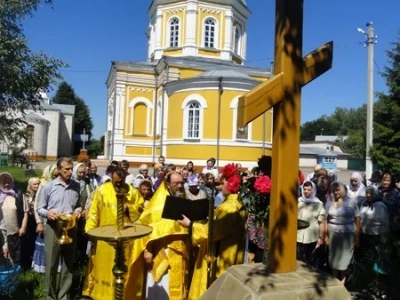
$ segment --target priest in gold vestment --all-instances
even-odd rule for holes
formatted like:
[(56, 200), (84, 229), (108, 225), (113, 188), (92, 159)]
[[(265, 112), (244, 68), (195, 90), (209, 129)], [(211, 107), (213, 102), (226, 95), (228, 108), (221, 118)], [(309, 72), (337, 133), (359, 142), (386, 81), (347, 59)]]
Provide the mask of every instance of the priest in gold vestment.
[(179, 173), (173, 172), (166, 176), (165, 180), (159, 187), (145, 209), (138, 222), (139, 224), (151, 226), (153, 230), (149, 236), (134, 241), (132, 259), (129, 271), (129, 281), (126, 286), (126, 293), (130, 295), (134, 293), (135, 297), (130, 299), (140, 300), (144, 299), (153, 300), (182, 300), (187, 298), (189, 283), (189, 268), (188, 266), (190, 253), (188, 229), (182, 226), (176, 221), (161, 218), (166, 198), (169, 195), (177, 197), (185, 198), (183, 177)]
[[(143, 205), (143, 199), (135, 189), (130, 185), (125, 184), (126, 172), (121, 168), (117, 168), (111, 175), (112, 182), (107, 182), (97, 187), (93, 200), (88, 213), (85, 229), (86, 234), (90, 230), (98, 227), (117, 224), (117, 201), (115, 187), (118, 186), (126, 189), (125, 218), (125, 223), (134, 223), (139, 217), (144, 208)], [(89, 259), (88, 273), (84, 286), (83, 295), (90, 296), (93, 300), (114, 299), (114, 277), (112, 271), (114, 263), (115, 252), (114, 248), (105, 242), (101, 241), (93, 242)], [(126, 258), (128, 259), (132, 252), (131, 246), (126, 248)], [(129, 295), (126, 295), (126, 299), (130, 299)]]
[[(216, 261), (215, 265), (216, 267), (214, 278), (211, 279), (214, 280), (223, 274), (227, 268), (233, 265), (244, 263), (244, 257), (246, 238), (246, 225), (247, 215), (242, 201), (238, 199), (239, 186), (241, 182), (241, 178), (237, 174), (237, 170), (233, 163), (224, 167), (222, 174), (223, 184), (222, 189), (225, 199), (216, 209), (214, 213), (213, 237)], [(208, 234), (208, 223), (194, 222), (192, 225), (188, 218), (184, 217), (179, 223), (186, 227), (192, 226), (192, 243), (193, 247), (199, 246), (199, 250), (195, 264), (188, 300), (197, 300), (204, 294), (207, 289), (207, 263), (206, 259)]]

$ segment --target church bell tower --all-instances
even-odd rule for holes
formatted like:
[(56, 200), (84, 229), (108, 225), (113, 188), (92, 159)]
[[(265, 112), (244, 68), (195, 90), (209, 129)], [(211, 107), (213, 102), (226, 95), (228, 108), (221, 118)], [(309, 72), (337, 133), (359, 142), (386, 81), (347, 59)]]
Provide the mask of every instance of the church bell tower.
[(148, 42), (148, 60), (153, 61), (157, 60), (164, 56), (196, 56), (234, 61), (239, 64), (244, 64), (246, 57), (247, 23), (250, 12), (247, 7), (246, 0), (153, 0), (150, 5), (148, 12), (150, 20), (147, 32)]

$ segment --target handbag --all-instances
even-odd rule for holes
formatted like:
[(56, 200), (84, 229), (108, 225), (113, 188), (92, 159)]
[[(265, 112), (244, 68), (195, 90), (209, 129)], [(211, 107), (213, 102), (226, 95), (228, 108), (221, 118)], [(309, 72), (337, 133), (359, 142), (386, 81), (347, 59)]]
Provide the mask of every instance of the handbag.
[(347, 269), (346, 271), (345, 284), (347, 284), (350, 282), (354, 281), (354, 279), (356, 276), (356, 261), (354, 253), (354, 249), (353, 252), (353, 254)]

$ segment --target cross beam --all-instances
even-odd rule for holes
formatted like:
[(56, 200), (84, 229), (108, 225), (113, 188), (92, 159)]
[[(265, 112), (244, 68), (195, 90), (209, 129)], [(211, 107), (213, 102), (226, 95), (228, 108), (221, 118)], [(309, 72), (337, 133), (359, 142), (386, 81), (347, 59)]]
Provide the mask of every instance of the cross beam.
[(268, 270), (274, 273), (282, 273), (296, 271), (297, 214), (297, 202), (299, 159), (301, 92), (301, 88), (331, 68), (333, 56), (333, 42), (329, 42), (302, 58), (303, 8), (303, 0), (276, 0), (276, 20), (275, 37), (274, 76), (249, 92), (239, 99), (237, 127), (243, 127), (273, 107), (272, 183), (268, 245)]

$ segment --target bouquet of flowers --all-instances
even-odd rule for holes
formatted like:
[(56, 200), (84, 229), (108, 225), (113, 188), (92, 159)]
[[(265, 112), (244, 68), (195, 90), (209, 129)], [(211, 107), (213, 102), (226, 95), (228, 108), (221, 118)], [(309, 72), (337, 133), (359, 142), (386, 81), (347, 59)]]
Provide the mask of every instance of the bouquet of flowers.
[(241, 186), (240, 193), (241, 199), (245, 202), (248, 215), (248, 228), (249, 240), (255, 244), (261, 249), (264, 249), (266, 236), (265, 232), (268, 225), (269, 217), (271, 182), (269, 175), (271, 174), (270, 169), (269, 157), (263, 156), (258, 161), (260, 176), (251, 178)]

